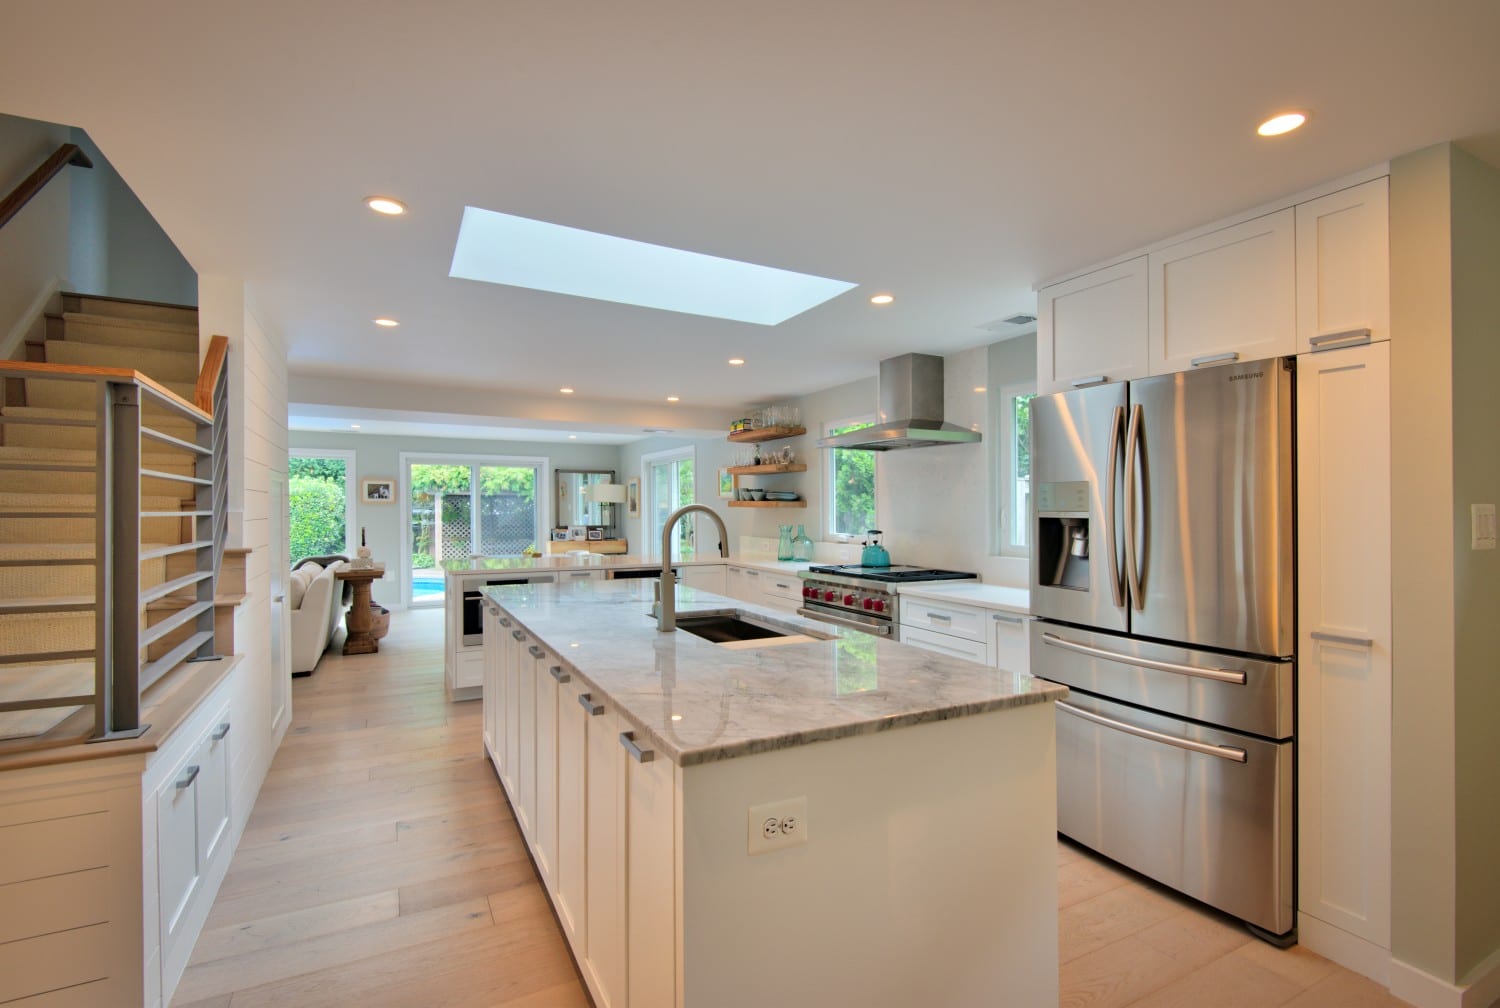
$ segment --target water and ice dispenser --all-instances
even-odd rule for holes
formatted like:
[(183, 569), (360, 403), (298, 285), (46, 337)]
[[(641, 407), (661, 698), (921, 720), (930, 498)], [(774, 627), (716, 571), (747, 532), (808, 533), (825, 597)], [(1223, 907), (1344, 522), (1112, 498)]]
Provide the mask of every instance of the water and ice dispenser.
[(1090, 507), (1091, 487), (1087, 481), (1039, 483), (1034, 490), (1034, 504), (1037, 523), (1035, 545), (1038, 555), (1037, 571), (1040, 584), (1083, 591), (1089, 590), (1090, 538)]

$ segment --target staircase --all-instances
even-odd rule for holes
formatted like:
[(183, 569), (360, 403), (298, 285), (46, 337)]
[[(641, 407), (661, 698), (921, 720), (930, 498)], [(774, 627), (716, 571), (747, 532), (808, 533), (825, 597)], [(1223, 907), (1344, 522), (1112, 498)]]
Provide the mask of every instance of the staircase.
[[(135, 674), (134, 698), (186, 660), (232, 653), (232, 610), (240, 595), (215, 593), (223, 549), (222, 466), (222, 429), (191, 409), (200, 394), (198, 311), (190, 308), (63, 294), (60, 313), (48, 316), (45, 340), (25, 345), (27, 366), (7, 368), (0, 414), (0, 747), (12, 740), (59, 744), (112, 734), (104, 708), (129, 708), (133, 698), (112, 680), (116, 670)], [(239, 567), (220, 588), (243, 592), (243, 558)], [(105, 473), (99, 469), (101, 447), (109, 460)], [(99, 605), (101, 584), (113, 604)]]

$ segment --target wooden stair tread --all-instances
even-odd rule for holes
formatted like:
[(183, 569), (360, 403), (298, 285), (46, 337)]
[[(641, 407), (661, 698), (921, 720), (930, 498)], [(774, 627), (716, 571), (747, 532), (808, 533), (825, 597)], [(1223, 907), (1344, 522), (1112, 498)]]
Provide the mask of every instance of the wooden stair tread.
[(198, 325), (182, 322), (174, 322), (162, 319), (131, 318), (117, 315), (66, 311), (60, 316), (66, 322), (75, 322), (130, 329), (178, 333), (196, 337), (198, 333)]

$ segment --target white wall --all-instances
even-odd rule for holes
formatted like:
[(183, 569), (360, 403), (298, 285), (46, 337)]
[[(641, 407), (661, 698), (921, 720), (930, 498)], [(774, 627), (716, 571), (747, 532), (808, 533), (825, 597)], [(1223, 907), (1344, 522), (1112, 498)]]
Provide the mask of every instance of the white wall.
[[(70, 205), (70, 186), (81, 169), (67, 167), (56, 177), (0, 231), (0, 359), (13, 357), (54, 294), (67, 285)], [(70, 137), (68, 128), (0, 114), (0, 195), (6, 195)]]
[[(877, 517), (894, 561), (975, 571), (987, 582), (1023, 586), (1029, 581), (1026, 559), (993, 555), (998, 431), (992, 430), (993, 402), (1001, 387), (1035, 380), (1035, 337), (1030, 335), (945, 357), (945, 410), (949, 421), (980, 430), (985, 440), (977, 444), (883, 452), (877, 463)], [(800, 408), (807, 435), (767, 445), (774, 448), (789, 444), (810, 469), (805, 474), (746, 479), (746, 485), (783, 487), (801, 492), (809, 505), (804, 509), (731, 508), (717, 496), (717, 469), (732, 464), (740, 447), (721, 437), (695, 440), (659, 436), (625, 446), (621, 454), (622, 479), (641, 475), (642, 455), (690, 444), (696, 450), (697, 501), (712, 506), (725, 520), (734, 549), (742, 536), (775, 539), (780, 524), (803, 524), (813, 540), (827, 540), (827, 454), (815, 447), (825, 424), (876, 411), (878, 386), (873, 377), (814, 393), (792, 402)], [(698, 525), (700, 545), (712, 549), (711, 525), (704, 520)], [(640, 518), (628, 523), (633, 552), (642, 533)]]
[[(616, 446), (410, 437), (294, 431), (288, 436), (291, 450), (301, 452), (322, 449), (336, 449), (356, 452), (354, 470), (350, 475), (357, 487), (361, 479), (388, 478), (400, 482), (399, 457), (402, 452), (444, 455), (502, 455), (548, 457), (552, 469), (613, 469), (622, 482), (627, 475), (620, 471), (620, 449)], [(401, 501), (385, 504), (363, 503), (356, 492), (355, 512), (351, 522), (357, 544), (359, 528), (364, 527), (374, 559), (387, 565), (387, 577), (371, 586), (373, 597), (385, 606), (403, 605), (400, 576), (395, 572), (402, 559)], [(550, 527), (553, 519), (550, 492), (547, 496), (545, 526)]]
[(103, 154), (82, 130), (72, 129), (69, 138), (87, 153), (95, 165), (91, 170), (72, 170), (70, 231), (71, 235), (70, 289), (76, 292), (185, 305), (197, 304), (197, 276), (184, 257)]

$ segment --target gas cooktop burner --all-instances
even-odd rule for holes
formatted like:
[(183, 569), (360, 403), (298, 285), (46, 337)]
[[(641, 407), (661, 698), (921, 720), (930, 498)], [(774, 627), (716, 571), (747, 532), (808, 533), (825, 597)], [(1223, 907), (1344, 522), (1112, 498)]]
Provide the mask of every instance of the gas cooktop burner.
[(861, 578), (881, 582), (899, 582), (974, 579), (976, 575), (972, 573), (921, 568), (907, 565), (878, 566), (850, 565), (822, 566), (816, 565), (808, 568), (809, 574), (827, 574)]

